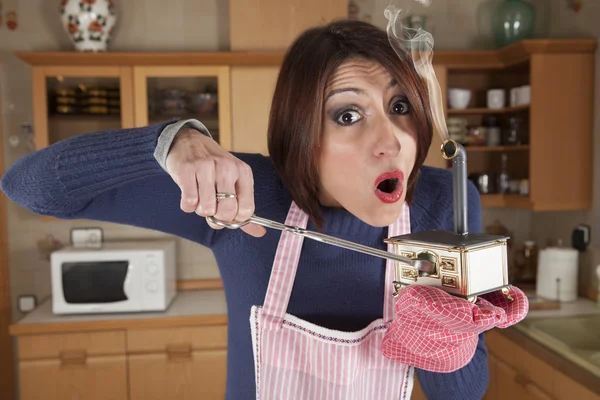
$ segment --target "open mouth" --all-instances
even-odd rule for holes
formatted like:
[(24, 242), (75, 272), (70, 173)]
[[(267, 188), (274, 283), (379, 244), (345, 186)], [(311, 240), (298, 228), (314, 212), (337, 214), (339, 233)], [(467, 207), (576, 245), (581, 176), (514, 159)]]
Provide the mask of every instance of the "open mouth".
[(394, 170), (392, 171), (383, 173), (375, 180), (375, 194), (383, 203), (394, 203), (401, 199), (403, 191), (403, 186), (404, 176), (401, 170)]
[(384, 180), (377, 185), (377, 189), (385, 193), (390, 194), (394, 192), (398, 186), (399, 182), (399, 178), (390, 178)]

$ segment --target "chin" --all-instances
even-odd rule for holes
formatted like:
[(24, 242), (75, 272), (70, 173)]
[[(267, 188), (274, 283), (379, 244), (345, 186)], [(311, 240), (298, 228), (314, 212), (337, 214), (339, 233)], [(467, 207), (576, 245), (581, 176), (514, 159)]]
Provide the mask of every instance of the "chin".
[(398, 219), (402, 210), (402, 206), (404, 202), (404, 195), (403, 198), (396, 202), (391, 204), (384, 204), (378, 200), (374, 203), (369, 202), (369, 204), (359, 208), (361, 209), (353, 214), (367, 224), (376, 227), (385, 227), (390, 225)]

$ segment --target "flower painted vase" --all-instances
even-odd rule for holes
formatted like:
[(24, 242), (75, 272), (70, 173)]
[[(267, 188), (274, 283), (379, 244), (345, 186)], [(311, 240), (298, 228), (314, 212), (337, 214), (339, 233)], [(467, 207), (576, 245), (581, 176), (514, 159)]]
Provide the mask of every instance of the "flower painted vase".
[(106, 51), (109, 39), (117, 19), (115, 7), (113, 0), (61, 0), (60, 10), (62, 25), (69, 36), (76, 49), (83, 52), (95, 52)]

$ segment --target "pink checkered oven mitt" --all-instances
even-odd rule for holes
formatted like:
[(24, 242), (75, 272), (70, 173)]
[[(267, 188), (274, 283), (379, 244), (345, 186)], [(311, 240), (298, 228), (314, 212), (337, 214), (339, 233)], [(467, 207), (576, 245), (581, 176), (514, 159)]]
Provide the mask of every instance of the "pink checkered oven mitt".
[(494, 327), (505, 328), (515, 324), (525, 317), (529, 308), (528, 299), (522, 291), (514, 286), (510, 286), (510, 296), (514, 299), (510, 302), (500, 290), (480, 296), (474, 304), (466, 300), (449, 294), (438, 288), (419, 285), (410, 285), (402, 288), (395, 302), (395, 317), (383, 340), (383, 354), (388, 358), (417, 368), (435, 372), (452, 372), (465, 366), (472, 358), (476, 350), (479, 334)]

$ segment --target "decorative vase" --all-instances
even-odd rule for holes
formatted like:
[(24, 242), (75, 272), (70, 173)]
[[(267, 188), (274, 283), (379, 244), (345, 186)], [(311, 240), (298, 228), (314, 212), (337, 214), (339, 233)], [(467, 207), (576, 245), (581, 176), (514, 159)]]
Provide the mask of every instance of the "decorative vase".
[(115, 5), (113, 0), (61, 0), (60, 13), (63, 27), (69, 36), (76, 49), (83, 52), (97, 52), (106, 51), (109, 39), (117, 19)]
[(535, 25), (535, 8), (528, 2), (521, 0), (505, 0), (499, 4), (495, 10), (492, 20), (492, 24), (496, 43), (499, 47), (502, 47), (533, 36)]

